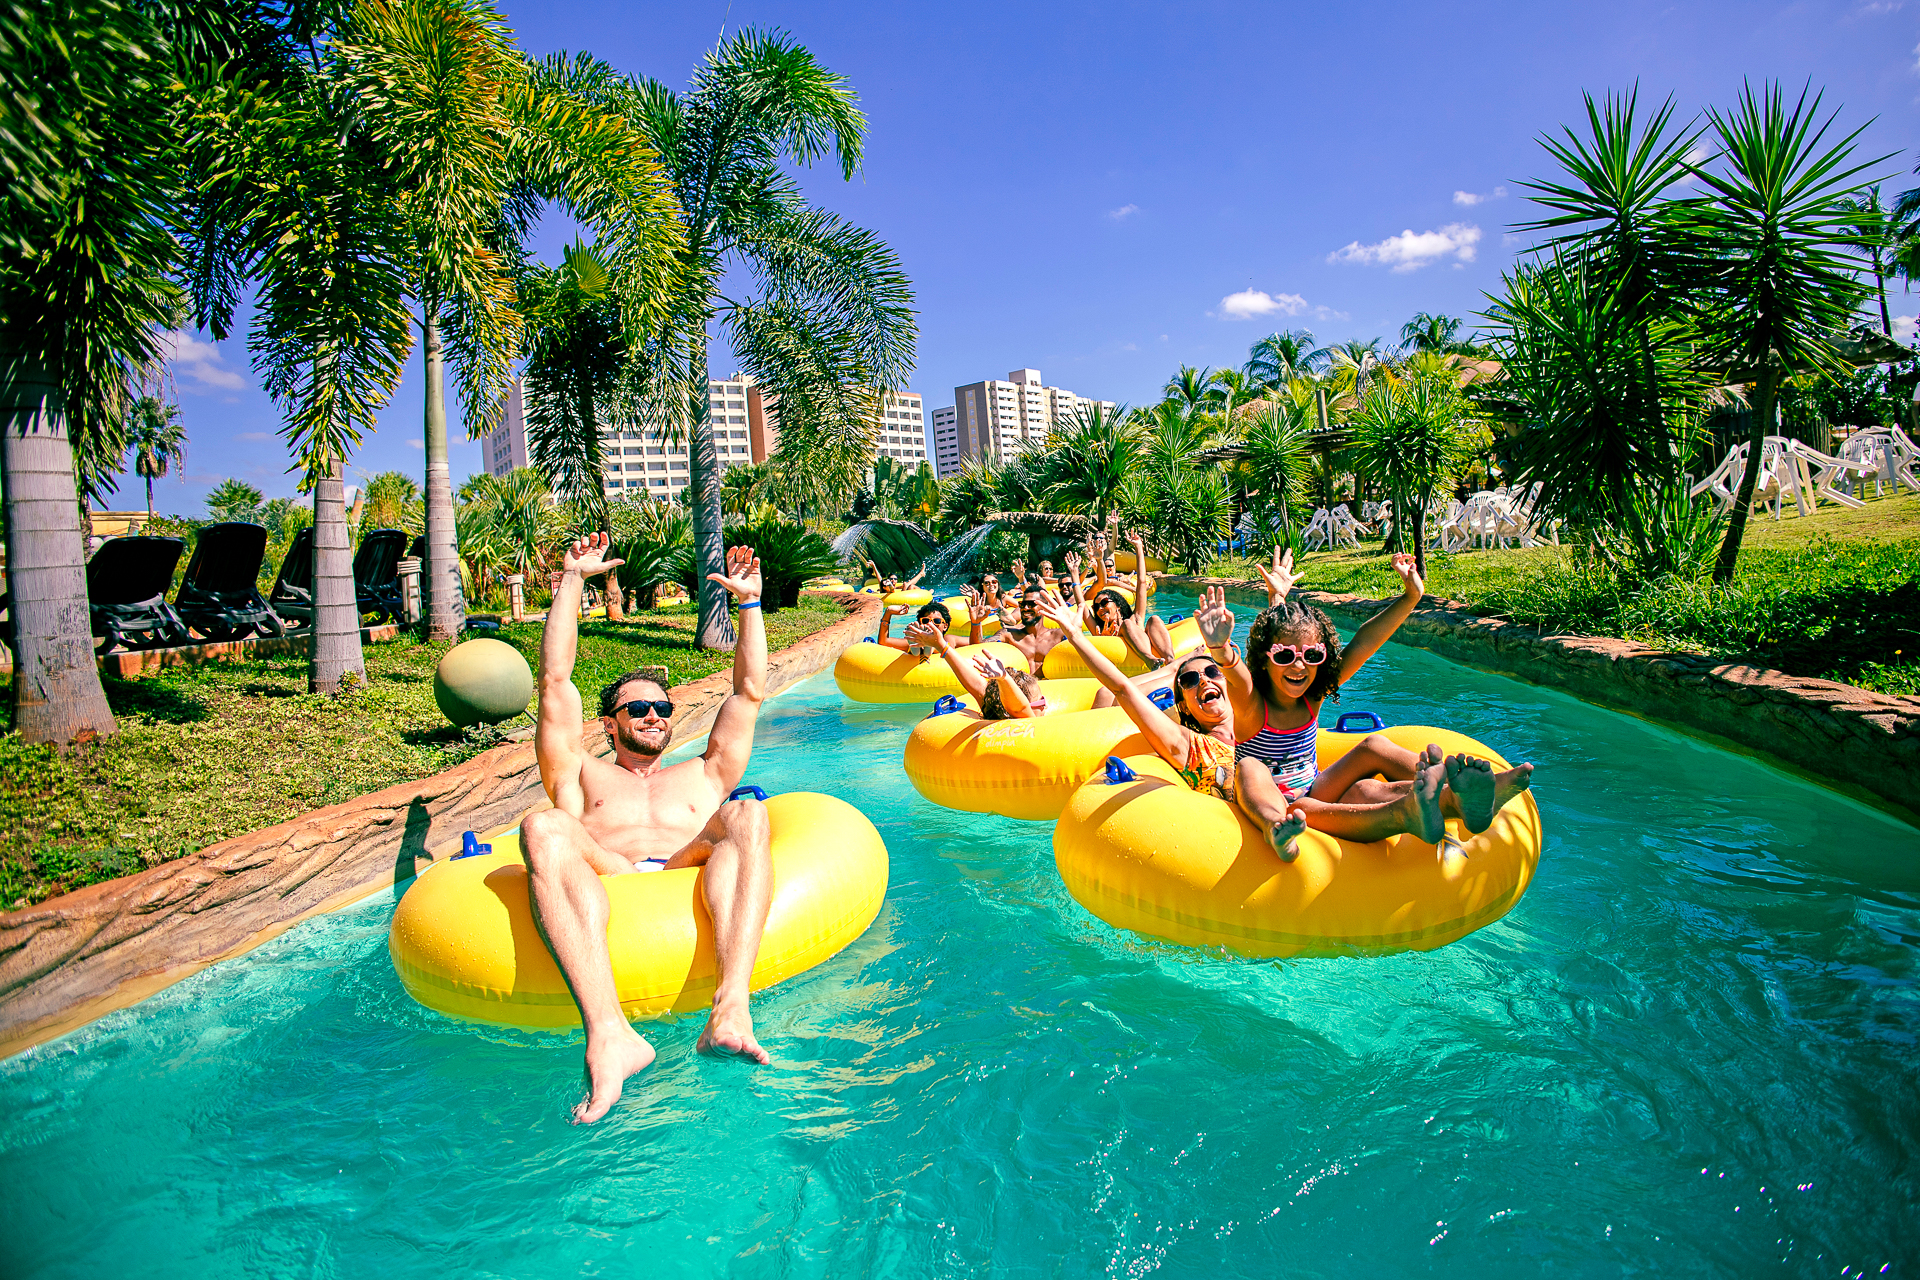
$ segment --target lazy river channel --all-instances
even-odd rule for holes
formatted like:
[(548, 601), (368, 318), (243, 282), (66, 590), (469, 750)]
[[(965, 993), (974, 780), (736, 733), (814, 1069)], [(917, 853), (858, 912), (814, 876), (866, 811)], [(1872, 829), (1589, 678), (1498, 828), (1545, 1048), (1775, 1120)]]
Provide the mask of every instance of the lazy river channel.
[(8, 1277), (1125, 1276), (1905, 1275), (1920, 1264), (1920, 833), (1837, 794), (1633, 718), (1389, 644), (1336, 704), (1396, 722), (1446, 724), (1536, 765), (1546, 847), (1534, 885), (1510, 916), (1437, 953), (1255, 963), (1146, 942), (1102, 925), (1068, 898), (1052, 865), (1050, 826), (944, 811), (918, 798), (899, 771), (904, 735), (923, 709), (849, 705), (824, 674), (766, 705), (750, 779), (769, 789), (827, 790), (864, 809), (887, 840), (892, 887), (871, 931), (828, 964), (755, 998), (756, 1025), (776, 1064), (762, 1070), (694, 1055), (698, 1018), (649, 1027), (661, 1058), (598, 1127), (565, 1123), (578, 1091), (578, 1039), (456, 1024), (411, 1003), (385, 951), (391, 891), (319, 920), (0, 1067), (0, 1274)]

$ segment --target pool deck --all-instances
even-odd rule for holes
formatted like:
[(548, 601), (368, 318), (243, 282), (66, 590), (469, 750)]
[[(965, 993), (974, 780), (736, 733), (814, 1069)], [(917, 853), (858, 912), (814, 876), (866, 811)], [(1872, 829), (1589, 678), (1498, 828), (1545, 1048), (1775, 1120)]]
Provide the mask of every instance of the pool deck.
[[(186, 857), (0, 916), (0, 1057), (10, 1056), (158, 991), (220, 960), (242, 954), (302, 921), (403, 883), (424, 866), (458, 851), (463, 832), (491, 833), (511, 828), (528, 810), (547, 806), (529, 735), (528, 739), (496, 747), (443, 773), (401, 784), (213, 845)], [(877, 596), (823, 592), (849, 610), (845, 619), (769, 656), (768, 697), (832, 666), (842, 651), (874, 631), (883, 602)], [(673, 688), (675, 742), (684, 743), (706, 732), (732, 688), (730, 670)], [(597, 718), (581, 726), (587, 749), (605, 755), (608, 742)]]
[[(1848, 685), (1700, 655), (1659, 650), (1624, 639), (1553, 633), (1477, 613), (1464, 603), (1428, 597), (1401, 626), (1393, 641), (1431, 650), (1465, 665), (1563, 690), (1584, 700), (1658, 721), (1742, 754), (1755, 755), (1920, 826), (1920, 698), (1883, 694)], [(1356, 623), (1388, 606), (1391, 600), (1303, 590), (1295, 597)], [(1187, 589), (1220, 586), (1238, 603), (1265, 604), (1265, 589), (1239, 580), (1159, 575), (1162, 585)]]

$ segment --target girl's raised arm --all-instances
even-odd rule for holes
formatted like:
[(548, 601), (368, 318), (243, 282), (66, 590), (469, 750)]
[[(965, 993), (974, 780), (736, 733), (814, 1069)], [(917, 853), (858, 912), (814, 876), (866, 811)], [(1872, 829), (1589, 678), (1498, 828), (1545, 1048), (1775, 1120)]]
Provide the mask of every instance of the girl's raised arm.
[(1339, 684), (1344, 685), (1393, 634), (1419, 603), (1424, 593), (1424, 584), (1418, 574), (1413, 556), (1403, 553), (1393, 555), (1392, 568), (1401, 576), (1404, 586), (1403, 596), (1362, 625), (1342, 651)]
[(915, 622), (907, 628), (907, 639), (911, 643), (936, 647), (955, 674), (964, 690), (978, 702), (985, 695), (986, 679), (975, 669), (973, 664), (960, 656), (952, 644), (949, 636), (930, 624)]
[(1115, 698), (1161, 756), (1178, 769), (1186, 766), (1188, 730), (1155, 705), (1144, 690), (1123, 674), (1083, 633), (1079, 612), (1069, 603), (1050, 591), (1040, 596), (1041, 612), (1058, 625), (1083, 661)]

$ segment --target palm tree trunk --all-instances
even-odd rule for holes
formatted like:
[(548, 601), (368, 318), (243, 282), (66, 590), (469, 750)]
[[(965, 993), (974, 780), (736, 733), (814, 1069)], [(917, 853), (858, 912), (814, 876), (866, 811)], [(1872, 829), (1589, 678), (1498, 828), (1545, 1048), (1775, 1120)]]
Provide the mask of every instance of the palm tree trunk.
[(732, 650), (737, 640), (728, 609), (729, 593), (706, 578), (709, 573), (722, 573), (725, 568), (724, 527), (720, 504), (720, 484), (710, 416), (706, 340), (704, 331), (695, 345), (691, 380), (697, 388), (690, 403), (689, 444), (690, 475), (687, 491), (692, 509), (696, 587), (698, 594), (697, 644), (706, 649)]
[(13, 727), (26, 742), (60, 745), (115, 733), (117, 727), (105, 697), (95, 660), (85, 578), (85, 547), (80, 533), (73, 456), (60, 389), (42, 370), (34, 369), (0, 389), (0, 469), (4, 470), (6, 574), (14, 646)]
[(338, 693), (347, 674), (364, 683), (365, 677), (356, 589), (352, 572), (352, 553), (343, 499), (344, 460), (336, 460), (330, 474), (317, 481), (315, 489), (314, 563), (314, 616), (310, 660), (310, 693)]
[(1876, 289), (1882, 321), (1883, 335), (1891, 339), (1891, 327), (1889, 310), (1886, 295), (1884, 268), (1879, 248), (1875, 246), (1873, 253), (1873, 272), (1876, 282)]
[(1733, 578), (1759, 472), (1764, 439), (1772, 427), (1779, 379), (1778, 357), (1770, 351), (1756, 387), (1749, 443), (1749, 453), (1723, 541), (1713, 572), (1713, 582), (1722, 585), (1730, 583)]
[(148, 475), (145, 479), (149, 524), (154, 520), (153, 477)]
[(423, 306), (423, 362), (426, 381), (424, 433), (425, 456), (426, 564), (423, 579), (425, 602), (425, 633), (428, 640), (446, 640), (458, 636), (464, 624), (464, 602), (462, 598), (450, 474), (444, 380), (444, 363), (436, 306), (430, 302)]

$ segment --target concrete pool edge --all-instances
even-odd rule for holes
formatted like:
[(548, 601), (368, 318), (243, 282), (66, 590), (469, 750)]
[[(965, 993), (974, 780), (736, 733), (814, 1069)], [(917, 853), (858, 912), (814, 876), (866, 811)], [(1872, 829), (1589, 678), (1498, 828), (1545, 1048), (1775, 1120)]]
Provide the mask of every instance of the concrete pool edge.
[[(1703, 656), (1665, 651), (1617, 638), (1556, 634), (1476, 613), (1461, 602), (1428, 598), (1403, 624), (1394, 641), (1426, 649), (1462, 664), (1558, 689), (1595, 704), (1644, 717), (1738, 752), (1756, 756), (1920, 826), (1920, 698), (1881, 694), (1851, 686)], [(1301, 590), (1295, 597), (1349, 620), (1359, 621), (1390, 603), (1362, 596)], [(1265, 588), (1234, 579), (1155, 575), (1162, 585), (1181, 590), (1221, 586), (1236, 603), (1265, 605)]]
[[(410, 879), (416, 870), (456, 850), (462, 832), (503, 830), (544, 799), (530, 740), (499, 746), (440, 774), (395, 786), (209, 846), (192, 855), (0, 916), (0, 1058), (9, 1057), (146, 997), (221, 960), (249, 951), (297, 924)], [(845, 618), (769, 656), (769, 698), (832, 666), (841, 652), (874, 630), (882, 605), (879, 596), (831, 593), (848, 611)], [(706, 732), (731, 687), (731, 672), (725, 671), (674, 688), (676, 741), (686, 742)], [(597, 719), (583, 723), (583, 736), (597, 753), (607, 750)]]

